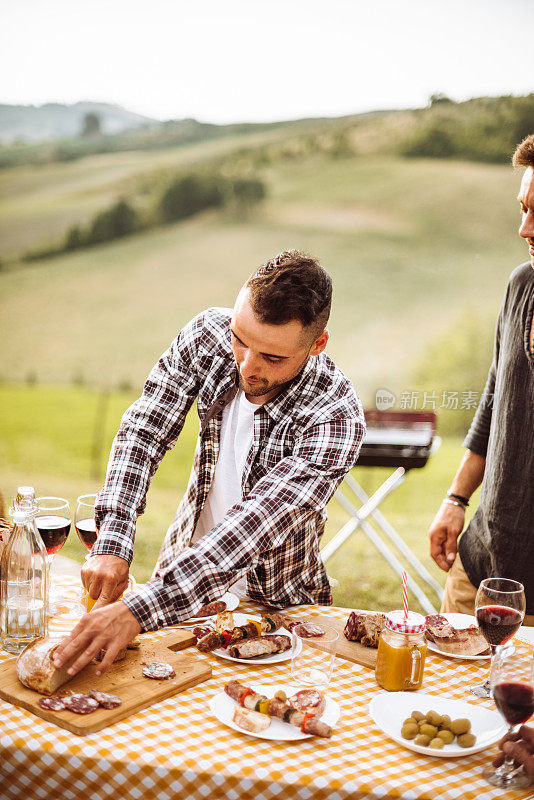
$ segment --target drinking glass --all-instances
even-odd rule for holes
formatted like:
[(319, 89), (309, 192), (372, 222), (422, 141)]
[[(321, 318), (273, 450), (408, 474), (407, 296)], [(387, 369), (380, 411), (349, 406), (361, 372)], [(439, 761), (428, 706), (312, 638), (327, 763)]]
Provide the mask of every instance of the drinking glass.
[(296, 625), (291, 630), (292, 640), (291, 673), (292, 677), (297, 683), (319, 689), (329, 685), (339, 638), (339, 632), (333, 628), (321, 625), (324, 632), (321, 636), (311, 638), (306, 634), (305, 625)]
[(89, 552), (97, 539), (96, 529), (96, 525), (94, 517), (94, 508), (97, 494), (86, 494), (78, 497), (75, 518), (75, 525), (78, 536), (81, 542)]
[[(477, 624), (491, 649), (491, 656), (490, 675), (496, 652), (511, 639), (521, 625), (525, 614), (526, 605), (524, 587), (520, 582), (505, 578), (487, 578), (481, 582), (476, 597), (475, 603)], [(470, 686), (471, 692), (480, 698), (486, 699), (491, 697), (491, 690), (490, 681), (488, 678), (483, 684)]]
[[(35, 517), (35, 523), (43, 541), (47, 552), (49, 568), (51, 570), (53, 558), (65, 543), (71, 527), (71, 513), (70, 506), (67, 500), (59, 497), (48, 496), (35, 498), (38, 506)], [(65, 598), (55, 589), (51, 585), (49, 596), (49, 614), (53, 616), (58, 613), (60, 608), (57, 604), (64, 602)]]
[[(527, 656), (514, 650), (501, 648), (493, 660), (491, 675), (491, 685), (493, 698), (498, 709), (509, 727), (508, 734), (514, 734), (521, 724), (525, 723), (534, 713), (534, 663), (531, 655)], [(503, 764), (498, 768), (488, 767), (482, 773), (484, 778), (493, 785), (505, 789), (522, 788), (531, 785), (531, 779), (521, 770), (516, 770), (514, 766), (514, 758), (507, 756)]]

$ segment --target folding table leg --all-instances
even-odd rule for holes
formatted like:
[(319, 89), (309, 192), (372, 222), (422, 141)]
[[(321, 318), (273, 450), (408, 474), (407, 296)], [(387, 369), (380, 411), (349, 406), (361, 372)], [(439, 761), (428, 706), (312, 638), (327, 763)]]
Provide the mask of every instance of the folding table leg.
[[(350, 473), (343, 482), (363, 504), (358, 510), (339, 489), (335, 496), (352, 517), (321, 550), (322, 559), (325, 563), (353, 533), (360, 528), (397, 574), (402, 575), (403, 564), (368, 523), (367, 518), (371, 515), (383, 531), (410, 563), (426, 584), (433, 589), (441, 601), (444, 590), (430, 574), (404, 541), (378, 510), (379, 504), (395, 489), (403, 482), (406, 476), (406, 470), (400, 466), (377, 490), (370, 498)], [(412, 578), (408, 575), (408, 585), (428, 614), (438, 611), (425, 593)]]

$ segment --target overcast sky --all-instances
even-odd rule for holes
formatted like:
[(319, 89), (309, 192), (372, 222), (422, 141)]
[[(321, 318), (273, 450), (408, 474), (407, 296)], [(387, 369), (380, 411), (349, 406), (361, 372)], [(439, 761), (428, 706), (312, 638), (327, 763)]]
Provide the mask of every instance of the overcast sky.
[(12, 104), (72, 103), (82, 99), (117, 103), (131, 110), (161, 119), (190, 117), (213, 122), (276, 120), (320, 115), (331, 116), (380, 108), (416, 107), (425, 105), (431, 93), (442, 92), (457, 100), (483, 95), (522, 94), (534, 91), (532, 32), (534, 28), (534, 0), (0, 0), (0, 68), (3, 78), (0, 102)]

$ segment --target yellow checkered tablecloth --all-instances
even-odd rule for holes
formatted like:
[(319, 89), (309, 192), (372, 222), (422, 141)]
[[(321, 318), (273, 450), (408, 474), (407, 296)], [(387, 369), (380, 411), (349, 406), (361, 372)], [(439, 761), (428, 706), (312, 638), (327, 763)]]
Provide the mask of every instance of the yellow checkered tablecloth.
[[(213, 678), (96, 733), (81, 738), (1, 699), (0, 798), (8, 800), (76, 800), (83, 796), (96, 800), (212, 800), (327, 800), (394, 798), (405, 800), (459, 800), (504, 798), (501, 790), (490, 786), (480, 777), (483, 768), (497, 752), (496, 746), (474, 755), (453, 759), (424, 757), (401, 747), (384, 737), (369, 717), (368, 704), (377, 690), (373, 671), (337, 658), (328, 694), (339, 703), (342, 715), (331, 740), (310, 739), (290, 742), (263, 741), (225, 727), (209, 714), (208, 701), (233, 677), (249, 683), (290, 683), (289, 662), (263, 667), (233, 663), (195, 653), (198, 658), (208, 658), (213, 668)], [(488, 662), (453, 662), (428, 653), (423, 691), (473, 701), (467, 686), (487, 676)], [(308, 607), (291, 612), (295, 615), (324, 613), (342, 619), (349, 614), (345, 609)], [(75, 618), (51, 619), (51, 633), (71, 629)], [(511, 800), (534, 797), (533, 790), (507, 792)], [(72, 578), (58, 577), (56, 582), (66, 591), (75, 591)], [(250, 613), (258, 610), (246, 604), (240, 610)], [(530, 653), (533, 647), (515, 642)]]

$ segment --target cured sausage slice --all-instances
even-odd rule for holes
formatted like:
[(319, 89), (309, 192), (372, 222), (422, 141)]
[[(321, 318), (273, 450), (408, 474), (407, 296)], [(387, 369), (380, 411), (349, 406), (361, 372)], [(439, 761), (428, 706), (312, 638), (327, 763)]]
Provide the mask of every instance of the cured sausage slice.
[(122, 704), (122, 700), (117, 696), (107, 693), (95, 690), (92, 690), (90, 693), (91, 697), (95, 699), (100, 706), (106, 709), (111, 709), (119, 706)]
[(218, 601), (213, 601), (201, 607), (195, 616), (196, 617), (203, 617), (208, 616), (215, 615), (222, 612), (226, 610), (227, 606), (225, 601), (217, 600)]
[(86, 714), (91, 713), (96, 710), (99, 706), (98, 702), (94, 698), (89, 695), (78, 693), (73, 693), (75, 694), (65, 696), (63, 700), (65, 708), (68, 710), (78, 714)]
[(326, 700), (324, 695), (319, 691), (309, 689), (311, 690), (301, 690), (288, 700), (291, 704), (300, 711), (320, 717), (324, 711), (326, 706)]
[(202, 638), (210, 633), (214, 630), (213, 626), (209, 625), (204, 625), (202, 626), (200, 625), (193, 628), (193, 633), (197, 639), (197, 642)]
[(64, 710), (65, 708), (64, 698), (60, 697), (41, 697), (39, 700), (39, 704), (42, 708), (50, 710), (57, 711)]
[(295, 631), (298, 635), (304, 638), (310, 638), (314, 637), (321, 636), (325, 633), (325, 630), (319, 626), (313, 623), (304, 622), (294, 625), (290, 628)]
[(151, 662), (143, 666), (143, 675), (148, 678), (156, 680), (163, 680), (171, 678), (175, 676), (175, 672), (172, 666), (165, 662)]

